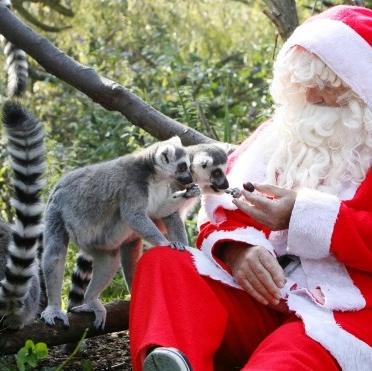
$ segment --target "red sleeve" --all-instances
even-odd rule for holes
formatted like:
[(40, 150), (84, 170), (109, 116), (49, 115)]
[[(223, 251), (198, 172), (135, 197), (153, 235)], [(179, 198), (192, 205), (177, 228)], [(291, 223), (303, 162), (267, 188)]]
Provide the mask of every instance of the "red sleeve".
[(369, 171), (366, 178), (359, 187), (353, 199), (341, 202), (340, 208), (335, 225), (331, 241), (330, 249), (341, 262), (347, 266), (366, 271), (372, 272), (372, 171)]
[(347, 266), (366, 271), (372, 272), (372, 211), (359, 210), (350, 206), (348, 202), (342, 202), (332, 237), (330, 251), (334, 253), (338, 260)]
[[(203, 240), (208, 237), (211, 233), (219, 231), (233, 231), (239, 228), (245, 228), (249, 226), (261, 231), (265, 234), (267, 239), (271, 231), (268, 228), (260, 224), (251, 218), (240, 210), (223, 210), (226, 216), (226, 220), (218, 225), (211, 222), (207, 222), (201, 225), (199, 233), (196, 242), (196, 246), (200, 249)], [(225, 240), (220, 242), (227, 242)]]

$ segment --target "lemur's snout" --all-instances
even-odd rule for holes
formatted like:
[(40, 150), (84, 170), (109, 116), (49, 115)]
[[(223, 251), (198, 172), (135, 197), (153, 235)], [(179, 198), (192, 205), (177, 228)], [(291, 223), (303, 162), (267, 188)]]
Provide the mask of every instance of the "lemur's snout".
[(176, 180), (183, 185), (188, 185), (194, 182), (192, 176), (190, 172), (186, 172), (176, 177)]
[(218, 182), (214, 180), (211, 184), (211, 188), (216, 192), (219, 192), (220, 190), (224, 190), (229, 188), (229, 183), (227, 179), (225, 178), (222, 180), (224, 181)]

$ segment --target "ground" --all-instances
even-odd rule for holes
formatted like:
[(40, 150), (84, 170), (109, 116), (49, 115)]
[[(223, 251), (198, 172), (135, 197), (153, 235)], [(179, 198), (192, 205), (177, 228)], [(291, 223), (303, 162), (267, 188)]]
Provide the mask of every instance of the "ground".
[[(112, 370), (117, 371), (132, 371), (129, 349), (129, 342), (128, 331), (123, 331), (121, 332), (108, 334), (87, 339), (85, 349), (73, 357), (71, 361), (63, 367), (63, 371), (85, 371), (89, 370), (100, 371)], [(56, 346), (49, 349), (49, 357), (46, 359), (39, 362), (40, 368), (38, 366), (37, 370), (42, 370), (42, 367), (58, 367), (68, 357), (63, 351), (63, 346)], [(88, 361), (88, 365), (84, 366), (84, 362)]]

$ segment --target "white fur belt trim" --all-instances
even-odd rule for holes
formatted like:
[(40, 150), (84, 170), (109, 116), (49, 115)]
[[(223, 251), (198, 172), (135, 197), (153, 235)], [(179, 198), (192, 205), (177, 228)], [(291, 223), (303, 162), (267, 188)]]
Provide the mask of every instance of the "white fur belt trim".
[(338, 362), (343, 371), (368, 371), (372, 370), (372, 348), (367, 344), (346, 331), (337, 324), (331, 311), (313, 304), (312, 300), (305, 292), (305, 290), (299, 290), (289, 294), (287, 302), (289, 309), (296, 312), (296, 314), (302, 318), (305, 326), (305, 331), (307, 335), (318, 342), (331, 353)]

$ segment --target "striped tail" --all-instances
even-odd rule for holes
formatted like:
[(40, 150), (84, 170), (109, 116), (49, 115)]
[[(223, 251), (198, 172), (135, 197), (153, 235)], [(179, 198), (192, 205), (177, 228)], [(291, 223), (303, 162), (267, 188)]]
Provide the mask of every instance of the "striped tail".
[(36, 313), (29, 313), (34, 310), (39, 311), (40, 284), (39, 277), (39, 262), (38, 258), (41, 248), (40, 244), (42, 232), (42, 215), (44, 207), (41, 195), (44, 183), (42, 177), (46, 167), (44, 136), (44, 131), (41, 123), (34, 117), (21, 107), (13, 103), (7, 102), (3, 110), (3, 122), (8, 140), (8, 151), (11, 158), (11, 167), (13, 172), (12, 183), (14, 190), (14, 195), (11, 200), (16, 216), (9, 245), (5, 276), (0, 283), (0, 314), (5, 315), (4, 324), (13, 328), (20, 328), (29, 321), (35, 318)]
[[(3, 38), (4, 46), (4, 54), (6, 57), (6, 68), (8, 77), (7, 88), (7, 93), (9, 98), (18, 97), (23, 95), (27, 89), (28, 81), (28, 67), (27, 54), (22, 50), (7, 40)], [(0, 4), (1, 3), (11, 9), (11, 2), (8, 0), (0, 0)]]
[(83, 252), (79, 252), (76, 265), (75, 265), (71, 279), (71, 288), (69, 294), (68, 306), (67, 308), (69, 312), (72, 308), (83, 304), (85, 292), (88, 285), (91, 279), (92, 273), (92, 267), (93, 261), (91, 257)]

